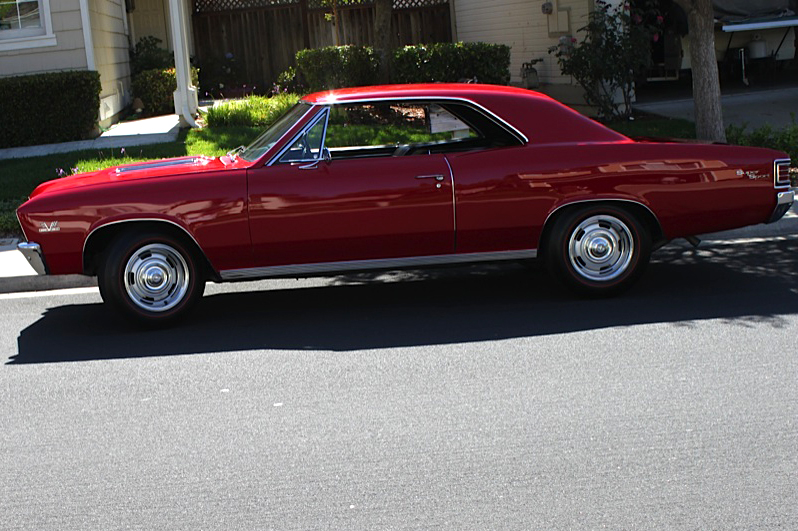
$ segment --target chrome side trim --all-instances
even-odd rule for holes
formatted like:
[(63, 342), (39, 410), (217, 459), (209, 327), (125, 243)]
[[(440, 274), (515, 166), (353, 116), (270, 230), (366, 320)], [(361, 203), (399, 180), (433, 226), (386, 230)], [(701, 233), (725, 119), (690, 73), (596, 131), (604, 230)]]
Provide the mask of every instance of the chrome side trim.
[(488, 109), (471, 99), (463, 97), (443, 96), (419, 96), (405, 97), (397, 95), (393, 97), (363, 98), (354, 99), (334, 100), (314, 103), (313, 106), (327, 106), (339, 104), (344, 105), (354, 103), (362, 103), (382, 101), (421, 101), (433, 103), (442, 101), (457, 102), (463, 102), (472, 105), (489, 118), (497, 122), (497, 123), (519, 139), (522, 139), (524, 144), (528, 144), (529, 140), (523, 133), (511, 124)]
[(299, 276), (351, 271), (417, 267), (509, 260), (531, 259), (538, 255), (535, 249), (526, 250), (440, 255), (385, 259), (363, 260), (275, 266), (220, 271), (221, 278), (226, 281), (287, 276)]
[(198, 164), (198, 163), (209, 160), (202, 157), (193, 157), (189, 158), (182, 158), (177, 160), (159, 161), (132, 166), (117, 167), (115, 171), (117, 174), (135, 171), (142, 171), (156, 168)]
[(34, 270), (39, 275), (47, 275), (47, 268), (42, 253), (41, 249), (39, 244), (34, 242), (20, 242), (17, 247), (18, 249), (30, 264)]
[(130, 218), (128, 219), (114, 221), (100, 225), (91, 230), (84, 240), (82, 254), (85, 260), (86, 245), (87, 243), (95, 232), (103, 228), (113, 225), (131, 222), (160, 222), (170, 224), (182, 230), (196, 244), (198, 249), (200, 249), (204, 254), (204, 251), (192, 234), (184, 227), (173, 221), (160, 218)]
[(660, 226), (662, 228), (658, 218), (655, 214), (648, 206), (638, 201), (628, 199), (616, 198), (602, 198), (598, 199), (591, 199), (577, 200), (560, 205), (550, 212), (543, 223), (544, 228), (552, 216), (559, 210), (563, 208), (584, 203), (601, 202), (621, 202), (630, 203), (645, 208), (653, 217)]

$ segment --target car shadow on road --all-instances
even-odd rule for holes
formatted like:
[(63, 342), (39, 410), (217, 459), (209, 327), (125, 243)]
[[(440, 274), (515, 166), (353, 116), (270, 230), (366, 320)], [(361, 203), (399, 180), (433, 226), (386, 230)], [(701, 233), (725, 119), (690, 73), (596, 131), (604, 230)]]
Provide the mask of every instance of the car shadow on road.
[(311, 287), (285, 289), (283, 284), (272, 283), (252, 284), (259, 292), (230, 291), (208, 295), (187, 321), (170, 329), (148, 330), (132, 327), (114, 318), (102, 304), (67, 305), (50, 309), (18, 337), (18, 354), (9, 359), (8, 364), (44, 363), (179, 355), (265, 349), (345, 351), (472, 342), (537, 336), (652, 323), (688, 323), (695, 320), (722, 319), (744, 326), (787, 326), (785, 315), (798, 314), (798, 239), (722, 245), (696, 250), (672, 245), (658, 251), (640, 283), (618, 298), (589, 300), (572, 297), (543, 273), (519, 265), (467, 267), (402, 274), (401, 281), (374, 274), (345, 275)]

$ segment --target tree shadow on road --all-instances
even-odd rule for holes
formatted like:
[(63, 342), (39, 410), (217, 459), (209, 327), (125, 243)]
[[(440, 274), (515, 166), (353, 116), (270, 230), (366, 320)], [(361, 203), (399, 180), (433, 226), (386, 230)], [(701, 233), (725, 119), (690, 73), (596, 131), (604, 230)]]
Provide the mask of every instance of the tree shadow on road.
[(787, 326), (784, 316), (798, 313), (798, 239), (722, 245), (696, 250), (674, 245), (658, 250), (642, 280), (625, 295), (611, 299), (584, 300), (571, 296), (544, 273), (518, 265), (478, 266), (394, 274), (357, 274), (335, 277), (312, 287), (285, 289), (285, 283), (269, 282), (247, 286), (260, 291), (229, 291), (207, 295), (193, 315), (184, 323), (170, 329), (146, 330), (125, 325), (98, 303), (54, 307), (20, 334), (17, 355), (9, 359), (8, 364), (42, 363), (162, 356), (263, 349), (348, 351), (366, 349), (447, 344), (537, 336), (652, 323), (683, 323), (707, 319), (725, 319), (743, 326)]

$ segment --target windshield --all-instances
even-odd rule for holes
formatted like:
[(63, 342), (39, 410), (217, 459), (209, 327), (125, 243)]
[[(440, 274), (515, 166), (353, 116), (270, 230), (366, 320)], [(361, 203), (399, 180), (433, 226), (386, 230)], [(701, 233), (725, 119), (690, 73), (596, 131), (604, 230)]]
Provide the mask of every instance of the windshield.
[(307, 112), (312, 107), (306, 103), (299, 102), (289, 110), (280, 118), (273, 123), (270, 127), (240, 153), (240, 155), (244, 160), (253, 161), (261, 157)]

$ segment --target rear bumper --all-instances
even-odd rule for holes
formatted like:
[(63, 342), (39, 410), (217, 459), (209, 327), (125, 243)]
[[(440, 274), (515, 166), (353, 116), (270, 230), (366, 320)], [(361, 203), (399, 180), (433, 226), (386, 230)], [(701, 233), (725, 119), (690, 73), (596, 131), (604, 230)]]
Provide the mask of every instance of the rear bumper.
[(17, 245), (19, 250), (27, 260), (38, 275), (46, 275), (48, 271), (44, 258), (42, 254), (40, 245), (34, 242), (22, 242)]
[(795, 193), (793, 189), (788, 191), (780, 192), (777, 195), (777, 204), (767, 223), (772, 223), (777, 221), (782, 218), (791, 207), (794, 201)]

